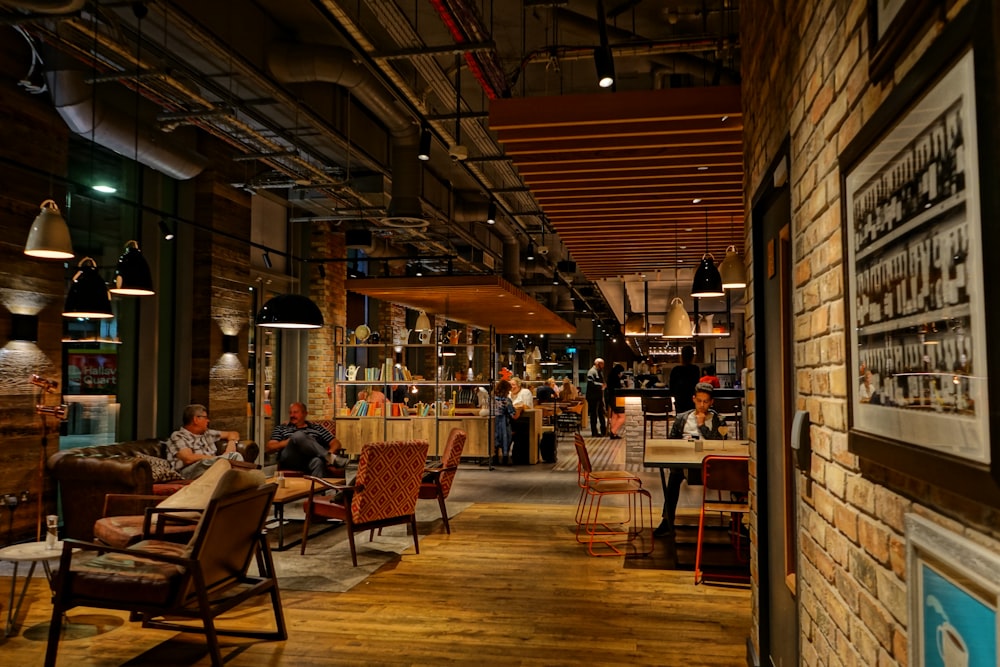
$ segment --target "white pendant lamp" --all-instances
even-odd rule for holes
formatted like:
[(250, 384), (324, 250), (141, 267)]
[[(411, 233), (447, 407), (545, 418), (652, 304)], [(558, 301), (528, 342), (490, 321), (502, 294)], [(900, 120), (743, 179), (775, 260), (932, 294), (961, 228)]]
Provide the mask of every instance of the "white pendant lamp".
[(719, 272), (721, 276), (723, 290), (746, 288), (746, 282), (745, 267), (741, 256), (736, 253), (735, 245), (730, 245), (727, 249), (725, 258), (719, 268)]
[(67, 224), (54, 200), (48, 199), (42, 202), (39, 213), (33, 223), (24, 250), (24, 254), (34, 257), (50, 259), (70, 259), (74, 257), (69, 229)]
[(425, 311), (420, 310), (414, 326), (414, 330), (419, 332), (424, 331), (429, 331), (431, 327), (429, 319)]
[(692, 334), (691, 329), (691, 321), (684, 307), (682, 298), (674, 297), (671, 302), (671, 306), (666, 314), (662, 335), (664, 338), (675, 339), (683, 339), (690, 338)]

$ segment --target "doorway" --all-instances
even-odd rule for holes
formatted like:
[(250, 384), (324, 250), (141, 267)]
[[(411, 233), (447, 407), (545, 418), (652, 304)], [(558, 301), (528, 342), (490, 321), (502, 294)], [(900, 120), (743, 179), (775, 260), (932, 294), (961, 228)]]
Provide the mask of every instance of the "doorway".
[(798, 625), (796, 586), (797, 554), (796, 476), (790, 434), (793, 414), (794, 350), (792, 295), (791, 196), (786, 179), (779, 175), (788, 173), (787, 141), (754, 198), (752, 228), (754, 253), (754, 299), (756, 374), (759, 523), (758, 560), (761, 607), (759, 637), (761, 655), (757, 663), (777, 667), (792, 667), (799, 664)]

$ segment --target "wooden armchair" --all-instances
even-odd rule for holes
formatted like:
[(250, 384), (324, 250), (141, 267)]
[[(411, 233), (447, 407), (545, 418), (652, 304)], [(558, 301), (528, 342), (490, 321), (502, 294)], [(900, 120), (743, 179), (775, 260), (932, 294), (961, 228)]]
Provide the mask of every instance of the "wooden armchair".
[[(200, 520), (193, 540), (187, 545), (155, 540), (144, 540), (129, 548), (116, 548), (70, 539), (65, 540), (58, 573), (53, 584), (54, 594), (45, 665), (51, 667), (55, 665), (64, 614), (76, 606), (126, 610), (141, 618), (143, 626), (177, 631), (205, 633), (213, 666), (222, 667), (223, 661), (218, 641), (218, 634), (285, 640), (287, 634), (270, 552), (263, 530), (276, 488), (274, 484), (263, 484), (264, 476), (260, 471), (230, 470), (223, 476)], [(269, 593), (276, 626), (274, 631), (222, 631), (215, 627), (214, 619), (248, 599), (265, 593)], [(167, 622), (165, 617), (200, 618), (203, 627)], [(100, 555), (73, 558), (73, 550), (97, 551)], [(259, 576), (250, 576), (247, 569), (256, 558)]]
[[(368, 443), (362, 447), (356, 477), (351, 485), (334, 485), (320, 478), (306, 476), (312, 483), (309, 496), (302, 507), (305, 513), (301, 553), (305, 553), (311, 522), (314, 517), (341, 520), (347, 525), (353, 565), (358, 566), (354, 533), (392, 525), (409, 524), (412, 530), (415, 550), (419, 554), (415, 509), (429, 445), (426, 441)], [(343, 495), (328, 497), (317, 495), (325, 489), (340, 491)]]
[(450, 526), (445, 501), (450, 492), (467, 438), (467, 433), (463, 430), (454, 427), (450, 432), (441, 458), (440, 467), (425, 468), (423, 480), (420, 485), (418, 499), (437, 499), (439, 504), (446, 532), (450, 535)]

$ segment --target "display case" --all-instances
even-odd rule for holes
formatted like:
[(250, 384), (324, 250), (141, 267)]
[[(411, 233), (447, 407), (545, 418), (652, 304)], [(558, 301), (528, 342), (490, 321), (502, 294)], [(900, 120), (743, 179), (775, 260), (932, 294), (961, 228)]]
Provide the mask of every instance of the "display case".
[(349, 332), (338, 326), (334, 338), (335, 377), (333, 395), (337, 437), (351, 455), (358, 455), (363, 444), (371, 441), (418, 439), (429, 441), (429, 455), (439, 455), (452, 428), (461, 428), (469, 434), (463, 456), (487, 458), (490, 452), (490, 416), (480, 414), (479, 388), (489, 392), (495, 368), (492, 331), (445, 327), (439, 331), (413, 332), (383, 337), (369, 333), (367, 326), (361, 325)]

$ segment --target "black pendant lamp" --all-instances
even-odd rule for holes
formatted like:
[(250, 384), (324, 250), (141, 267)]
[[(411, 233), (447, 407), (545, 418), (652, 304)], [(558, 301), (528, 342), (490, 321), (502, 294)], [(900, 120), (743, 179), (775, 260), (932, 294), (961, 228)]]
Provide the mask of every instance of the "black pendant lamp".
[(706, 207), (705, 212), (705, 230), (706, 250), (695, 273), (691, 292), (691, 296), (697, 298), (724, 296), (721, 274), (715, 264), (713, 255), (708, 252), (708, 212)]
[(150, 269), (135, 240), (129, 240), (126, 245), (123, 254), (119, 257), (116, 268), (114, 285), (110, 290), (113, 294), (136, 296), (150, 295), (155, 294)]
[(107, 285), (98, 272), (96, 263), (91, 257), (84, 257), (79, 263), (77, 272), (73, 277), (66, 300), (63, 315), (65, 317), (105, 319), (114, 317), (111, 307), (110, 295)]
[(309, 298), (298, 294), (280, 294), (268, 300), (257, 314), (255, 322), (257, 326), (268, 328), (309, 329), (324, 327), (324, 318), (318, 306)]

